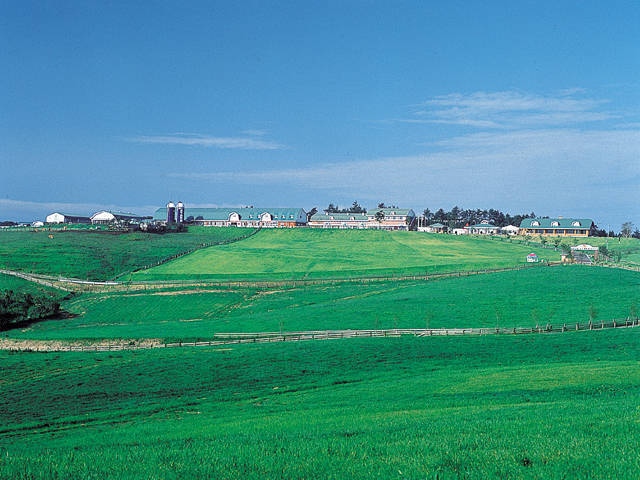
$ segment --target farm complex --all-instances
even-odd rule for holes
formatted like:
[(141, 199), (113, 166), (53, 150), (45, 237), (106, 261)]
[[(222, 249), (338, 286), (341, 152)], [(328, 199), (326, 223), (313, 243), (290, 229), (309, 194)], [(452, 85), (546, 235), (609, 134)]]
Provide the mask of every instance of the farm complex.
[(143, 216), (132, 213), (116, 212), (103, 210), (88, 216), (58, 212), (50, 213), (42, 225), (63, 224), (123, 225), (142, 226), (143, 231), (150, 224), (165, 226), (179, 224), (213, 227), (276, 228), (291, 228), (300, 227), (332, 229), (416, 230), (421, 232), (481, 235), (529, 235), (575, 237), (589, 237), (595, 227), (593, 220), (586, 218), (524, 218), (519, 226), (513, 225), (497, 226), (487, 220), (457, 228), (438, 222), (428, 222), (425, 218), (417, 216), (414, 210), (394, 207), (384, 207), (358, 212), (317, 212), (315, 208), (309, 212), (300, 207), (290, 208), (262, 208), (258, 207), (216, 208), (187, 207), (183, 202), (168, 202), (166, 207), (158, 208), (152, 216)]
[[(302, 208), (199, 209), (171, 201), (150, 218), (99, 212), (86, 227), (50, 223), (51, 228), (9, 228), (0, 230), (0, 304), (3, 308), (0, 356), (3, 367), (0, 402), (0, 479), (99, 478), (207, 478), (250, 479), (277, 478), (624, 478), (637, 469), (637, 458), (640, 337), (639, 305), (640, 243), (635, 237), (610, 241), (606, 253), (589, 266), (561, 261), (567, 247), (574, 258), (594, 259), (597, 251), (569, 231), (563, 237), (497, 235), (490, 223), (472, 222), (468, 235), (439, 235), (447, 226), (415, 221), (413, 211), (387, 207), (369, 212), (309, 214)], [(179, 235), (152, 235), (123, 225), (164, 226), (166, 232), (187, 224)], [(593, 247), (605, 247), (607, 238), (592, 238)], [(435, 234), (412, 232), (429, 226)]]

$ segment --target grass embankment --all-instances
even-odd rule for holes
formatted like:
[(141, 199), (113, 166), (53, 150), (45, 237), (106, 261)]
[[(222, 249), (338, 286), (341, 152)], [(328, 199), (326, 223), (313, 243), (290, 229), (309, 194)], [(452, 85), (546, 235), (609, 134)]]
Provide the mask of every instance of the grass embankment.
[(142, 267), (151, 266), (170, 258), (206, 245), (233, 241), (251, 234), (253, 229), (191, 227), (189, 232), (176, 234), (120, 233), (88, 229), (58, 230), (37, 229), (33, 230), (0, 230), (0, 268), (25, 272), (77, 278), (84, 280), (99, 281), (108, 280)]
[(14, 331), (9, 334), (15, 338), (70, 340), (131, 339), (155, 338), (171, 341), (209, 340), (214, 333), (345, 329), (530, 327), (614, 319), (637, 315), (637, 308), (640, 304), (640, 273), (608, 268), (576, 266), (534, 268), (516, 271), (440, 279), (435, 281), (398, 281), (341, 283), (270, 289), (240, 288), (187, 290), (183, 289), (142, 292), (79, 295), (63, 304), (63, 308), (78, 316), (74, 318), (42, 322), (24, 331)]
[(108, 353), (14, 354), (0, 351), (3, 373), (0, 401), (0, 478), (22, 479), (77, 478), (441, 478), (628, 478), (640, 469), (638, 451), (640, 434), (637, 399), (640, 394), (640, 329), (539, 336), (371, 339), (236, 347), (222, 350), (206, 348)]
[[(169, 263), (134, 274), (132, 280), (176, 280), (197, 279), (224, 280), (271, 280), (345, 278), (436, 274), (462, 270), (476, 270), (511, 267), (523, 264), (531, 246), (499, 239), (419, 234), (415, 232), (392, 232), (384, 231), (291, 229), (293, 230), (263, 230), (258, 234), (241, 242), (202, 250)], [(560, 260), (560, 254), (550, 249), (544, 251), (543, 258), (553, 261)]]

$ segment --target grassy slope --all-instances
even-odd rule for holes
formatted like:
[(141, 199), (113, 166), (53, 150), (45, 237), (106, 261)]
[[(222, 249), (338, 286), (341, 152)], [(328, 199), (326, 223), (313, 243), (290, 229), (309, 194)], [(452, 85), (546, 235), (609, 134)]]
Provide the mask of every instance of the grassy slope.
[(94, 354), (0, 354), (4, 372), (0, 400), (0, 478), (319, 478), (567, 478), (624, 478), (640, 469), (637, 399), (640, 394), (640, 329), (516, 337), (370, 339), (238, 347), (221, 350), (205, 348)]
[(45, 274), (66, 276), (91, 280), (106, 280), (128, 271), (145, 266), (155, 264), (159, 261), (198, 247), (204, 243), (213, 243), (231, 240), (252, 233), (251, 229), (219, 229), (193, 227), (188, 233), (159, 235), (142, 233), (118, 234), (85, 230), (53, 231), (0, 231), (0, 268)]
[(165, 291), (144, 295), (139, 292), (120, 294), (80, 295), (65, 303), (63, 308), (80, 316), (74, 318), (42, 322), (23, 332), (10, 332), (11, 337), (51, 339), (154, 338), (191, 340), (197, 338), (206, 339), (216, 332), (294, 331), (300, 330), (405, 328), (508, 327), (587, 322), (594, 314), (596, 319), (624, 318), (640, 305), (640, 273), (615, 269), (578, 266), (532, 268), (525, 270), (440, 279), (436, 281), (329, 284), (296, 288), (263, 290), (244, 289), (201, 291), (187, 295), (185, 290)]
[[(286, 279), (369, 276), (382, 275), (420, 275), (454, 271), (506, 267), (523, 264), (531, 247), (498, 239), (429, 235), (411, 232), (361, 231), (296, 229), (292, 230), (263, 230), (259, 234), (239, 243), (204, 249), (170, 263), (135, 274), (133, 279), (140, 280), (177, 279), (200, 277), (223, 279)], [(545, 251), (544, 257), (551, 260), (559, 260), (559, 253), (550, 249)]]

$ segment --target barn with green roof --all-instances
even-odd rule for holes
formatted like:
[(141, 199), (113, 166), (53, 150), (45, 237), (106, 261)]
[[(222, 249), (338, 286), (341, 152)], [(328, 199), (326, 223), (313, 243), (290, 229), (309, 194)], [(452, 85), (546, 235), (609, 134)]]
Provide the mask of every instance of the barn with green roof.
[[(185, 222), (205, 226), (223, 226), (280, 228), (306, 225), (307, 219), (306, 212), (301, 208), (263, 208), (249, 207), (227, 208), (196, 208), (185, 206)], [(165, 221), (167, 216), (166, 208), (158, 208), (154, 214), (153, 221), (160, 222)]]

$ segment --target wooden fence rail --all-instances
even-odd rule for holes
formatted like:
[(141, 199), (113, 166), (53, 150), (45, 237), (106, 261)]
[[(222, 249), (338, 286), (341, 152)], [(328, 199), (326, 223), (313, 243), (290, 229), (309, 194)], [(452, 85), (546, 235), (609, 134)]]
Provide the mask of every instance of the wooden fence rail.
[(136, 342), (104, 344), (66, 344), (61, 342), (6, 340), (0, 342), (0, 349), (8, 350), (37, 351), (105, 352), (157, 348), (168, 348), (233, 345), (235, 344), (284, 342), (360, 338), (398, 337), (405, 336), (425, 337), (432, 336), (501, 335), (544, 334), (617, 328), (631, 328), (640, 326), (640, 318), (627, 318), (604, 321), (593, 321), (582, 323), (571, 323), (538, 325), (534, 327), (458, 328), (418, 329), (328, 330), (289, 332), (263, 332), (215, 333), (209, 340), (203, 341), (179, 342), (168, 343)]

